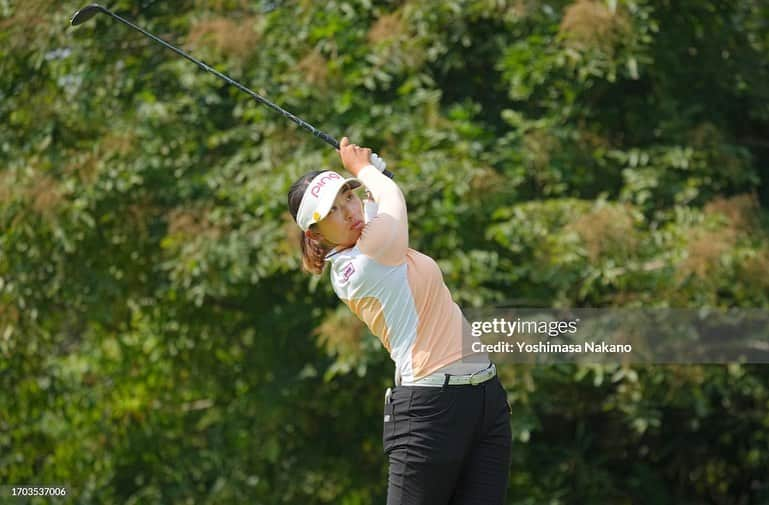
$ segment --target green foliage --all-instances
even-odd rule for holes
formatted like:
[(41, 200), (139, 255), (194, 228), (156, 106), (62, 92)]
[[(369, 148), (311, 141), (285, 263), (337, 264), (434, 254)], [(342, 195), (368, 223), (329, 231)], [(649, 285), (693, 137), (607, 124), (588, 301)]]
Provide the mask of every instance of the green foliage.
[[(382, 392), (393, 368), (379, 344), (336, 299), (327, 280), (301, 274), (295, 226), (285, 208), (286, 189), (303, 173), (323, 166), (342, 170), (335, 152), (249, 97), (103, 15), (79, 27), (64, 28), (78, 2), (0, 2), (0, 394), (0, 482), (66, 484), (76, 503), (281, 503), (361, 505), (384, 502), (386, 470), (380, 442)], [(179, 46), (333, 135), (373, 146), (389, 163), (409, 203), (411, 246), (437, 258), (455, 298), (463, 306), (671, 306), (769, 307), (766, 168), (769, 163), (769, 45), (766, 2), (623, 0), (284, 1), (144, 2), (118, 0), (110, 8)], [(514, 458), (508, 503), (766, 503), (769, 499), (769, 374), (761, 366), (564, 366), (502, 368), (513, 410)]]

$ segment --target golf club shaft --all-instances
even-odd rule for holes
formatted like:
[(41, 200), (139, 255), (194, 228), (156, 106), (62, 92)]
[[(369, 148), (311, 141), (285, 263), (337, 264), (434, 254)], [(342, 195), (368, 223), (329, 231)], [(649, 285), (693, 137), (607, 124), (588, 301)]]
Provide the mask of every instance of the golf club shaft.
[[(261, 96), (245, 86), (226, 75), (216, 70), (205, 63), (191, 56), (182, 50), (167, 42), (106, 8), (102, 6), (93, 5), (92, 7), (108, 15), (114, 19), (136, 30), (179, 55), (194, 63), (203, 70), (209, 72), (246, 93), (259, 102), (280, 113), (285, 117), (327, 143), (338, 150), (339, 148), (339, 142), (333, 137), (322, 131), (267, 99)], [(386, 169), (382, 172), (392, 179), (393, 174)]]

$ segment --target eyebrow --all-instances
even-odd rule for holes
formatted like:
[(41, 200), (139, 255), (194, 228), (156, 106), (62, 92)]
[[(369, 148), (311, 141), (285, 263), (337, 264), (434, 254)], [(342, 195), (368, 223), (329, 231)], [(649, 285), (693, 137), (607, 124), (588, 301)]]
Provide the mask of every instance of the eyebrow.
[(331, 208), (335, 208), (336, 206), (336, 198), (337, 198), (345, 193), (351, 189), (350, 187), (349, 189), (349, 184), (346, 184), (339, 189), (338, 194), (333, 203)]

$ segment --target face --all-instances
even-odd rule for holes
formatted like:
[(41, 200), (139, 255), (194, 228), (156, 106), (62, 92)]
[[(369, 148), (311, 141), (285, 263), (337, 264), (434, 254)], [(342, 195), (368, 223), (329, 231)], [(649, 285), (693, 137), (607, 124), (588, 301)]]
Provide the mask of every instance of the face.
[(346, 247), (352, 246), (359, 238), (364, 226), (363, 207), (361, 199), (350, 189), (346, 185), (338, 194), (327, 216), (316, 224), (310, 231), (320, 233), (325, 241), (336, 246), (338, 245)]

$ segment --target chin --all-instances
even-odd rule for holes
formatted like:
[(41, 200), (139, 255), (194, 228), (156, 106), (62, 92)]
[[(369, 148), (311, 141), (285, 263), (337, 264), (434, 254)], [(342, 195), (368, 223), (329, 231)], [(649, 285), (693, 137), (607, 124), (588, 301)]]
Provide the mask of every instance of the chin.
[(355, 245), (359, 239), (361, 235), (361, 234), (359, 231), (351, 236), (350, 242), (348, 246), (349, 247), (351, 247)]

